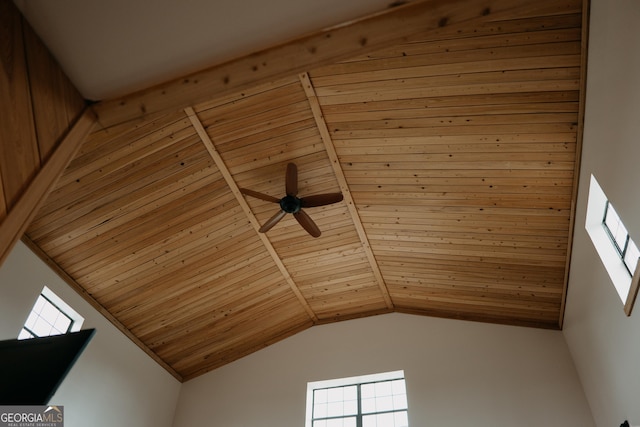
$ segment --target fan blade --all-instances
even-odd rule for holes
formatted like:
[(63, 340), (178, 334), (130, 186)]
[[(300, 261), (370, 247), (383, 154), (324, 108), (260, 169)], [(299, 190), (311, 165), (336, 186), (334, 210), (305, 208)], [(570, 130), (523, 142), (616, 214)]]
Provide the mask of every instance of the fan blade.
[(343, 200), (343, 196), (342, 193), (327, 193), (323, 194), (308, 196), (300, 199), (302, 207), (315, 207), (327, 205), (339, 202)]
[(308, 214), (301, 210), (293, 214), (298, 222), (310, 235), (314, 237), (318, 237), (321, 235), (321, 231), (315, 223)]
[(278, 212), (273, 216), (263, 225), (261, 227), (258, 232), (264, 233), (271, 229), (274, 226), (286, 215), (286, 211), (281, 210)]
[(290, 163), (287, 165), (286, 176), (286, 194), (290, 196), (296, 196), (298, 192), (298, 184), (297, 167), (294, 163)]
[(278, 203), (281, 201), (275, 197), (258, 192), (251, 190), (243, 188), (239, 188), (240, 192), (246, 195), (248, 195), (259, 199), (264, 200), (269, 202)]

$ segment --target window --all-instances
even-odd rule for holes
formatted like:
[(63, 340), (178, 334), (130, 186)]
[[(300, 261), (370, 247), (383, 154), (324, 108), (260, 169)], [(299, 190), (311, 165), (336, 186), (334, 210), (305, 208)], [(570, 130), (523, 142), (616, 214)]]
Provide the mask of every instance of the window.
[(24, 339), (62, 334), (79, 331), (84, 319), (80, 316), (69, 306), (49, 289), (45, 286), (37, 299), (22, 329), (19, 334), (18, 339)]
[(387, 373), (309, 383), (307, 391), (307, 427), (408, 427), (408, 410), (406, 388), (403, 370)]
[(621, 221), (612, 204), (608, 200), (605, 205), (605, 211), (603, 221), (603, 225), (621, 259), (630, 275), (633, 275), (640, 253), (636, 245), (630, 237), (624, 225)]
[(592, 174), (590, 185), (585, 227), (624, 305), (625, 314), (630, 315), (637, 295), (640, 279), (640, 269), (637, 268), (640, 255), (638, 248), (629, 234), (620, 217)]

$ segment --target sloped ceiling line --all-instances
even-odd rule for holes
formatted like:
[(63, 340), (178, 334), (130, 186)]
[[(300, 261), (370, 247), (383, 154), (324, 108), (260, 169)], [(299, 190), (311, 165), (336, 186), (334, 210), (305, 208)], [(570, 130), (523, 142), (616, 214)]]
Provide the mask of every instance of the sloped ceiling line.
[(336, 150), (326, 124), (323, 113), (309, 74), (305, 72), (298, 75), (309, 101), (310, 106), (324, 144), (334, 172), (340, 186), (341, 191), (366, 255), (384, 299), (388, 309), (393, 310), (393, 303), (376, 259), (365, 231), (339, 160)]
[(150, 357), (170, 374), (179, 381), (183, 382), (184, 378), (154, 351), (140, 339), (108, 310), (74, 279), (58, 264), (40, 248), (40, 246), (30, 239), (26, 233), (21, 236), (21, 241), (75, 291), (97, 311), (102, 315), (114, 326)]
[(101, 126), (107, 127), (162, 111), (182, 109), (210, 99), (212, 95), (219, 96), (277, 79), (364, 54), (398, 43), (405, 42), (414, 35), (473, 20), (487, 20), (494, 16), (500, 16), (504, 13), (522, 9), (528, 11), (538, 7), (529, 0), (429, 0), (412, 2), (350, 23), (321, 31), (282, 45), (231, 61), (119, 98), (103, 101), (93, 106)]
[(209, 136), (203, 126), (193, 108), (189, 107), (184, 110), (201, 140), (223, 176), (227, 184), (254, 228), (256, 232), (286, 281), (297, 298), (314, 323), (318, 323), (318, 318), (303, 295), (280, 258), (267, 236), (263, 233), (259, 233), (260, 224), (249, 206), (230, 172)]
[[(582, 16), (581, 31), (581, 58), (580, 87), (584, 89), (580, 91), (580, 97), (576, 140), (580, 143), (577, 144), (576, 151), (574, 171), (574, 176), (580, 176), (582, 144), (584, 128), (586, 97), (586, 90), (587, 72), (588, 50), (589, 30), (590, 0), (583, 0), (581, 12)], [(575, 212), (577, 203), (579, 179), (575, 179), (573, 183), (571, 202), (571, 209), (569, 229), (567, 244), (567, 253), (565, 267), (563, 292), (558, 324), (560, 329), (563, 327), (571, 263), (574, 233), (575, 229)]]

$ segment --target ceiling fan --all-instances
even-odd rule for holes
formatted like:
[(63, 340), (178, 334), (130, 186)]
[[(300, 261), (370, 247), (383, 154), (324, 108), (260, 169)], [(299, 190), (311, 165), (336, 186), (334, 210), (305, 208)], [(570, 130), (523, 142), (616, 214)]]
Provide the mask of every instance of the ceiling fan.
[(285, 189), (286, 195), (281, 199), (265, 194), (244, 188), (240, 188), (241, 192), (246, 195), (270, 202), (277, 203), (280, 205), (280, 210), (265, 223), (260, 227), (259, 232), (265, 233), (278, 223), (287, 213), (291, 213), (301, 226), (313, 237), (320, 237), (321, 231), (311, 218), (302, 208), (307, 208), (323, 206), (339, 202), (343, 200), (343, 195), (340, 193), (330, 193), (314, 195), (301, 198), (297, 197), (298, 191), (298, 185), (297, 166), (293, 163), (288, 163), (286, 171), (285, 182)]

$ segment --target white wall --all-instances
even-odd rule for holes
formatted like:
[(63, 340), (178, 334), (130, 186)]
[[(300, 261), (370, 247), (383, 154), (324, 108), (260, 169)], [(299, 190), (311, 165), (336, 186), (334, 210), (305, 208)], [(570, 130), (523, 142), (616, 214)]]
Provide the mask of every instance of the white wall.
[(95, 328), (96, 334), (52, 399), (51, 403), (65, 406), (65, 426), (70, 427), (164, 427), (171, 426), (181, 384), (143, 352), (96, 311), (58, 277), (23, 244), (19, 241), (0, 270), (0, 339), (11, 339), (16, 338), (43, 286), (47, 286), (86, 319), (82, 329)]
[(397, 314), (379, 316), (314, 327), (251, 355), (183, 384), (177, 409), (174, 427), (187, 427), (204, 425), (234, 427), (300, 427), (305, 424), (306, 382), (365, 374), (404, 369), (408, 388), (410, 424), (415, 427), (507, 427), (594, 427), (589, 409), (561, 332)]
[(635, 311), (629, 319), (624, 314), (621, 302), (584, 229), (589, 176), (593, 174), (613, 204), (634, 240), (640, 243), (640, 3), (636, 0), (592, 0), (586, 114), (579, 196), (577, 206), (576, 224), (564, 330), (565, 337), (572, 354), (596, 422), (599, 427), (619, 426), (626, 418), (633, 425), (640, 425), (640, 301), (636, 303)]

